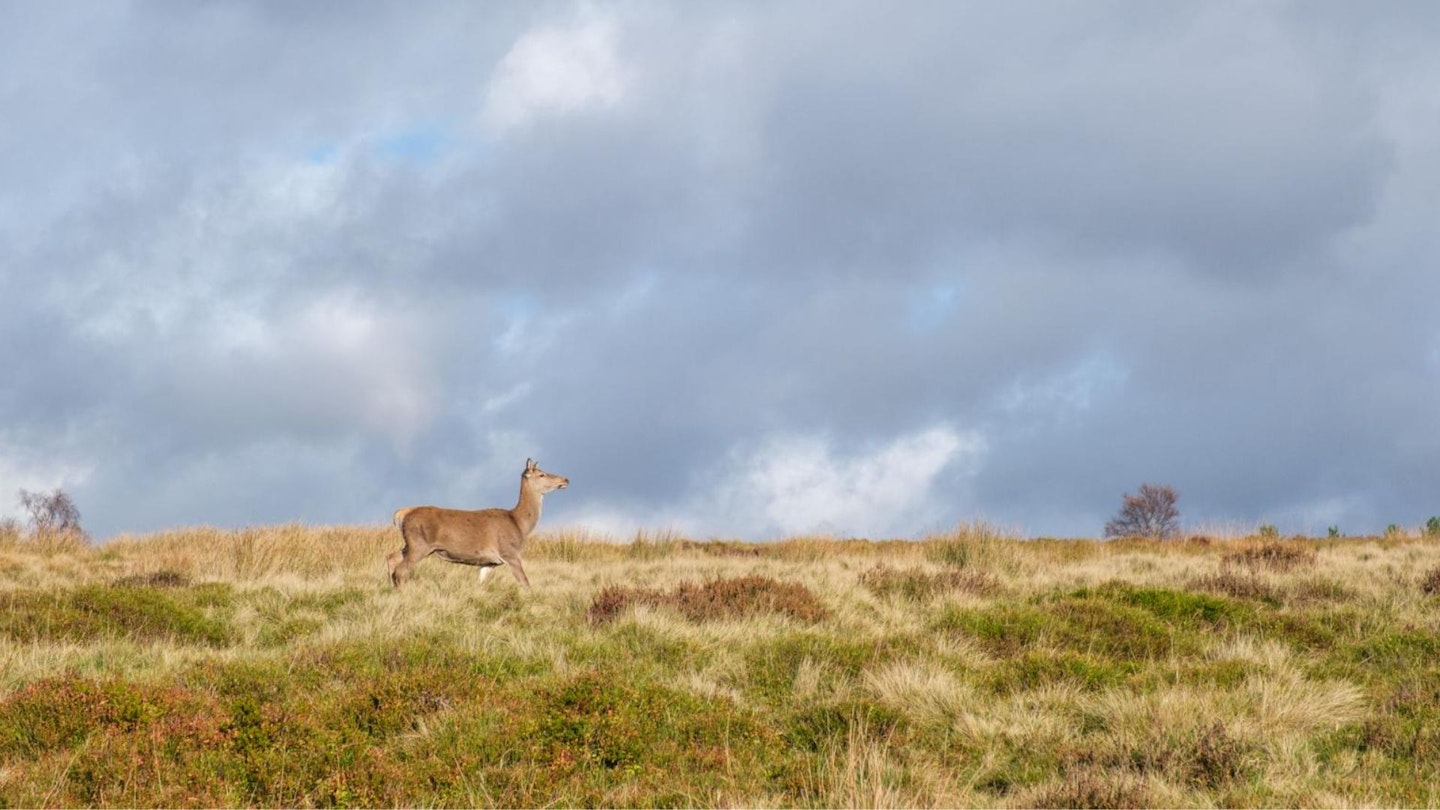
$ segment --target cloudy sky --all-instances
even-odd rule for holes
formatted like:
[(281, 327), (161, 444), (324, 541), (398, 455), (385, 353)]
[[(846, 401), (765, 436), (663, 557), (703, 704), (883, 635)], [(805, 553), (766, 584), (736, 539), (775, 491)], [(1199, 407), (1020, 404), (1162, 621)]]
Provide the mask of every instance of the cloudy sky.
[(1440, 5), (1306, 2), (783, 2), (779, 3), (35, 2), (0, 3), (0, 512), (18, 517), (17, 489), (65, 488), (98, 538), (192, 524), (383, 523), (398, 505), (509, 506), (527, 455), (573, 483), (547, 500), (544, 526), (578, 525), (623, 538), (638, 527), (756, 540), (802, 533), (915, 537), (978, 518), (1030, 535), (1092, 536), (1143, 481), (1175, 486), (1186, 525), (1367, 533), (1440, 513)]

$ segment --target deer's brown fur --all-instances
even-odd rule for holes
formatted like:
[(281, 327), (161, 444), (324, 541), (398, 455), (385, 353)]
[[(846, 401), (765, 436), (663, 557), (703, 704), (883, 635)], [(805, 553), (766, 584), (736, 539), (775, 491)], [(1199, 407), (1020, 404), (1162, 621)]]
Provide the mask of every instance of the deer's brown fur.
[(521, 561), (523, 545), (539, 522), (543, 494), (568, 487), (568, 479), (542, 471), (533, 460), (528, 460), (522, 476), (519, 499), (514, 509), (457, 510), (428, 506), (405, 507), (396, 511), (392, 519), (400, 529), (404, 542), (404, 547), (388, 556), (392, 584), (398, 587), (411, 577), (415, 565), (432, 553), (449, 562), (479, 566), (482, 581), (493, 567), (504, 564), (509, 566), (516, 579), (525, 587), (530, 586)]

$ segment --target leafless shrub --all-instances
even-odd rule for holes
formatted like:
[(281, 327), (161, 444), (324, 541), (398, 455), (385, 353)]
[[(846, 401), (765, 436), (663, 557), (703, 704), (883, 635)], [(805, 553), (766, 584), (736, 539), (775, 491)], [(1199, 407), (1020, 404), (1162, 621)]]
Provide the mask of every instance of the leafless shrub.
[(70, 496), (62, 490), (58, 488), (51, 492), (33, 492), (23, 489), (19, 489), (19, 499), (22, 506), (29, 514), (32, 534), (38, 537), (69, 536), (85, 538), (86, 534), (81, 526), (81, 515)]
[(1125, 537), (1130, 536), (1160, 539), (1172, 539), (1179, 535), (1177, 495), (1172, 487), (1147, 484), (1142, 484), (1138, 495), (1124, 495), (1122, 508), (1115, 518), (1106, 523), (1104, 533), (1106, 537)]

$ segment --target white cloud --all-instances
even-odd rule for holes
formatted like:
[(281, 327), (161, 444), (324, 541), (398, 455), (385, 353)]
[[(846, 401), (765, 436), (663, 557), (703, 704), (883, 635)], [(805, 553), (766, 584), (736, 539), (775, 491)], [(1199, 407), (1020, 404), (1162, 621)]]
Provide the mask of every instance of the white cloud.
[(946, 517), (933, 499), (936, 478), (952, 464), (978, 461), (985, 447), (979, 434), (961, 432), (943, 425), (900, 437), (885, 446), (846, 458), (837, 456), (829, 442), (815, 437), (782, 437), (773, 439), (743, 461), (718, 494), (718, 501), (739, 525), (749, 525), (753, 531), (791, 535), (814, 533), (843, 533), (866, 536), (915, 533)]
[[(776, 435), (752, 451), (733, 454), (729, 465), (704, 492), (696, 493), (679, 509), (631, 513), (613, 506), (581, 505), (564, 522), (624, 540), (638, 530), (674, 530), (693, 536), (722, 536), (756, 540), (817, 534), (875, 537), (911, 536), (940, 528), (958, 519), (962, 503), (942, 497), (939, 486), (942, 473), (954, 469), (967, 479), (975, 474), (987, 448), (983, 435), (942, 424), (898, 437), (875, 448), (849, 455), (839, 454), (829, 439), (811, 435)], [(964, 493), (949, 492), (948, 498), (964, 497)]]
[(624, 99), (628, 83), (627, 73), (617, 54), (617, 24), (612, 20), (587, 9), (572, 26), (540, 26), (522, 35), (501, 61), (490, 81), (482, 115), (483, 123), (492, 131), (504, 133), (546, 116), (559, 116), (590, 109), (612, 106)]

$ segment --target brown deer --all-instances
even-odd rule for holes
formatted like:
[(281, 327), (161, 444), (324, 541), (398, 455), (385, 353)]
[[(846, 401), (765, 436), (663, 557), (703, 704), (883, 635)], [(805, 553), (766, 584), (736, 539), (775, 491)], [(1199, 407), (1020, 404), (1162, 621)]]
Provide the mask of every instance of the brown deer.
[(528, 459), (522, 476), (518, 504), (512, 509), (493, 508), (473, 511), (423, 506), (401, 508), (394, 513), (393, 521), (401, 529), (404, 547), (388, 556), (392, 584), (397, 588), (411, 577), (415, 565), (432, 553), (447, 561), (480, 567), (479, 579), (483, 581), (494, 566), (509, 565), (516, 579), (527, 589), (530, 585), (522, 566), (521, 555), (523, 544), (533, 531), (540, 517), (543, 494), (568, 487), (568, 479), (541, 470), (533, 460)]

